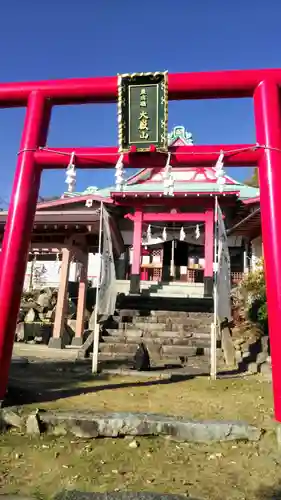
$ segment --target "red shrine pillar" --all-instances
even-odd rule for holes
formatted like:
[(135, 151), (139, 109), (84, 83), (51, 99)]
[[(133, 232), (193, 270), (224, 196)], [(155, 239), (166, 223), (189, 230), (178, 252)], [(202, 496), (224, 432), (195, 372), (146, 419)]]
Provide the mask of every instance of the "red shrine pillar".
[(140, 294), (140, 269), (142, 237), (142, 228), (143, 214), (142, 209), (136, 209), (134, 217), (134, 222), (133, 245), (133, 260), (131, 268), (130, 285), (130, 293), (135, 294)]
[(5, 397), (8, 379), (16, 326), (30, 244), (31, 235), (40, 185), (41, 169), (34, 162), (34, 150), (45, 145), (51, 109), (44, 96), (36, 91), (32, 91), (28, 99), (23, 132), (21, 140), (8, 215), (1, 253), (1, 269), (4, 271), (0, 273), (0, 395), (0, 402)]
[(204, 280), (204, 296), (209, 297), (213, 296), (213, 273), (214, 251), (214, 209), (209, 209), (205, 211), (205, 257)]
[(254, 105), (256, 129), (256, 137), (258, 144), (268, 147), (261, 150), (259, 165), (260, 200), (265, 267), (270, 346), (271, 350), (272, 369), (275, 415), (276, 421), (281, 422), (281, 341), (280, 329), (281, 309), (281, 191), (280, 176), (281, 154), (281, 119), (279, 89), (275, 83), (270, 81), (263, 81), (257, 87), (254, 94)]

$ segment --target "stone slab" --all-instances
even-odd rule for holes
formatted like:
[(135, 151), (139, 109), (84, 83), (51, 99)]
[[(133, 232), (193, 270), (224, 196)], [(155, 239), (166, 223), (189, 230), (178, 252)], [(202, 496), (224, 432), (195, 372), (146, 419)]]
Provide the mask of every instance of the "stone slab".
[[(186, 496), (175, 495), (171, 494), (159, 494), (155, 493), (135, 492), (119, 492), (97, 493), (87, 493), (74, 490), (58, 493), (54, 498), (54, 500), (181, 500), (186, 499)], [(16, 495), (0, 494), (0, 500), (34, 500), (31, 498), (20, 495)], [(190, 497), (189, 496), (189, 500), (197, 500), (195, 499)]]
[(48, 347), (52, 349), (63, 349), (65, 346), (62, 338), (57, 338), (51, 337), (48, 344)]
[(13, 355), (11, 363), (14, 365), (22, 366), (26, 367), (25, 366), (30, 363), (29, 362), (27, 358), (22, 357)]
[[(169, 494), (163, 494), (140, 492), (129, 492), (125, 491), (123, 492), (93, 493), (89, 493), (79, 492), (74, 490), (61, 493), (55, 496), (54, 500), (181, 500), (186, 499), (186, 496), (177, 495)], [(189, 497), (190, 500), (196, 500), (193, 498)]]
[(258, 441), (261, 435), (261, 430), (253, 426), (243, 422), (205, 421), (194, 421), (162, 415), (138, 413), (117, 413), (62, 411), (52, 412), (38, 412), (37, 417), (50, 434), (63, 435), (70, 433), (82, 438), (113, 437), (121, 437), (126, 435), (139, 436), (149, 436), (153, 435), (166, 436), (183, 441), (192, 442), (237, 441), (241, 440), (248, 441)]

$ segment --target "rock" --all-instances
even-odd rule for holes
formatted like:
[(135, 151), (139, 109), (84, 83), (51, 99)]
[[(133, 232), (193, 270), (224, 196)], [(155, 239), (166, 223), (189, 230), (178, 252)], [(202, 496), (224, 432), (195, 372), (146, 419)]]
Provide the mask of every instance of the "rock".
[(233, 342), (233, 343), (235, 347), (235, 348), (239, 349), (242, 344), (244, 344), (245, 340), (246, 339), (240, 338), (236, 339)]
[(55, 429), (65, 433), (65, 431), (73, 434), (78, 437), (88, 438), (99, 437), (121, 437), (126, 435), (137, 436), (157, 435), (170, 436), (175, 439), (184, 441), (199, 442), (221, 441), (244, 440), (256, 441), (260, 438), (261, 432), (258, 428), (242, 422), (191, 421), (173, 417), (162, 415), (135, 413), (108, 413), (55, 411), (40, 413), (40, 421), (50, 433), (54, 433)]
[(257, 363), (253, 362), (249, 363), (247, 367), (247, 371), (252, 374), (254, 374), (258, 373), (258, 367)]
[(235, 349), (234, 347), (232, 338), (228, 329), (229, 328), (225, 328), (221, 333), (222, 337), (222, 347), (225, 361), (227, 366), (235, 366), (236, 362), (235, 355)]
[(140, 371), (149, 371), (150, 369), (150, 358), (149, 353), (145, 345), (146, 344), (140, 343), (137, 348), (136, 352), (134, 356), (133, 365), (135, 370)]
[(16, 327), (16, 341), (23, 341), (24, 339), (24, 322), (19, 322)]
[(240, 350), (237, 350), (235, 354), (235, 356), (237, 363), (241, 363), (242, 361), (242, 354)]
[(28, 323), (32, 322), (36, 320), (36, 314), (34, 310), (34, 309), (30, 308), (25, 317), (25, 322)]
[(32, 435), (40, 435), (41, 433), (39, 415), (39, 411), (37, 410), (36, 412), (32, 413), (27, 417), (26, 424), (26, 430), (27, 434)]
[(259, 354), (258, 352), (256, 359), (256, 363), (259, 365), (265, 363), (267, 361), (268, 353), (266, 352), (260, 352)]
[(46, 292), (42, 290), (39, 295), (36, 301), (39, 306), (43, 309), (50, 309), (51, 305), (51, 297), (50, 293), (46, 293)]
[(3, 422), (5, 427), (11, 427), (22, 428), (24, 424), (24, 419), (19, 415), (10, 409), (4, 409), (0, 410), (0, 418), (1, 422)]
[(262, 335), (261, 342), (262, 352), (268, 353), (267, 354), (268, 356), (269, 348), (269, 337), (265, 335), (263, 337)]
[(260, 371), (262, 374), (267, 376), (272, 377), (272, 369), (270, 364), (266, 362), (267, 363), (263, 363), (260, 367)]
[(137, 449), (139, 447), (139, 443), (135, 440), (134, 440), (130, 442), (129, 447), (129, 448), (133, 449)]
[(89, 325), (89, 330), (94, 330), (95, 328), (95, 309), (94, 309), (91, 314), (89, 320), (88, 327)]
[(76, 314), (76, 307), (74, 303), (70, 298), (68, 301), (68, 305), (66, 315), (68, 319), (73, 319)]
[(67, 324), (73, 334), (74, 335), (75, 335), (76, 329), (76, 319), (67, 319)]

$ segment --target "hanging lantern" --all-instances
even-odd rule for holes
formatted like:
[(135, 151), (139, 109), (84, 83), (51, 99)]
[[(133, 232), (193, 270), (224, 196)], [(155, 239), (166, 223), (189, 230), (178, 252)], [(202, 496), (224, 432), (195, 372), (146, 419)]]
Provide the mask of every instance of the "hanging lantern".
[(185, 239), (185, 237), (186, 235), (183, 227), (181, 227), (180, 234), (180, 241), (184, 241)]
[(71, 155), (70, 161), (66, 170), (66, 178), (65, 182), (68, 186), (68, 191), (69, 193), (73, 193), (76, 185), (76, 170), (74, 162), (75, 153), (73, 152)]
[(166, 228), (165, 226), (162, 233), (162, 237), (163, 241), (166, 241), (167, 239), (167, 233)]
[(123, 160), (124, 155), (122, 154), (118, 159), (115, 168), (115, 177), (116, 181), (115, 182), (117, 191), (121, 191), (123, 188), (125, 181), (125, 173), (124, 169)]
[(198, 223), (196, 226), (195, 233), (195, 237), (197, 241), (200, 237), (200, 229)]

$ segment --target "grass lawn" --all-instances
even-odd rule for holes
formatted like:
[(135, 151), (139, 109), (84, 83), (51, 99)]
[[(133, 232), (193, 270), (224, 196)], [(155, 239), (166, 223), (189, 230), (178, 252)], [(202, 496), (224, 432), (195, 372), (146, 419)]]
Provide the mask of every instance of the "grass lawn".
[(105, 377), (93, 378), (85, 368), (79, 372), (46, 365), (44, 370), (35, 363), (20, 375), (13, 373), (22, 387), (28, 386), (43, 401), (29, 402), (24, 408), (24, 412), (37, 407), (46, 409), (87, 409), (111, 411), (124, 411), (161, 413), (198, 419), (236, 419), (248, 421), (267, 430), (259, 443), (223, 443), (198, 445), (175, 442), (164, 438), (137, 438), (138, 448), (131, 448), (129, 439), (113, 439), (81, 440), (72, 437), (52, 438), (46, 436), (31, 438), (14, 431), (0, 436), (0, 493), (18, 493), (47, 498), (65, 489), (102, 492), (125, 489), (132, 491), (148, 491), (176, 493), (201, 499), (222, 500), (249, 500), (281, 498), (272, 494), (281, 478), (281, 454), (277, 453), (272, 415), (272, 385), (258, 376), (212, 381), (205, 377), (170, 383), (149, 379), (125, 377)]

